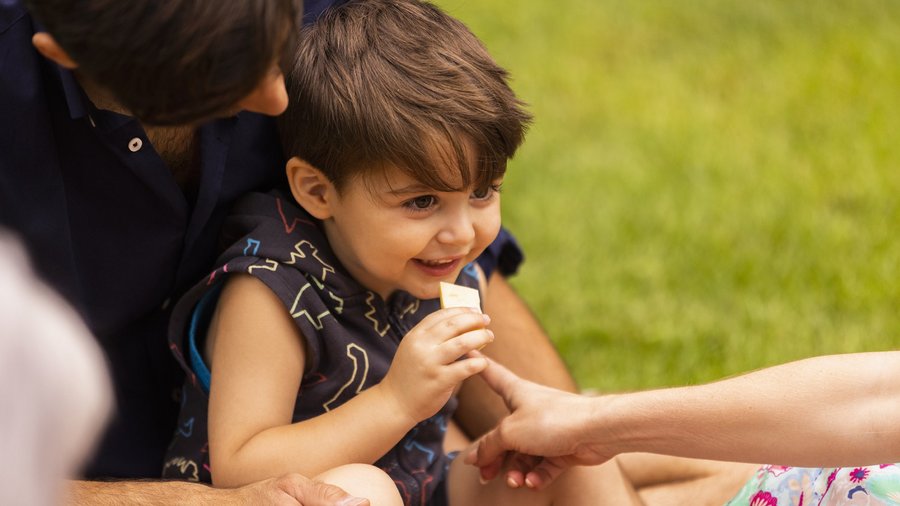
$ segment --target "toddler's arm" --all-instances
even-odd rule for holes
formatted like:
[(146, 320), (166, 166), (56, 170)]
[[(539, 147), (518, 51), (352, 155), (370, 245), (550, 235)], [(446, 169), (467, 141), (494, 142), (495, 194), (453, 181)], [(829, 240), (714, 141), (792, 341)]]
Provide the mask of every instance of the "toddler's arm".
[(302, 335), (276, 295), (258, 280), (249, 276), (239, 275), (230, 279), (223, 292), (208, 332), (212, 376), (210, 396), (209, 427), (210, 457), (214, 484), (231, 487), (290, 472), (313, 475), (347, 463), (373, 463), (399, 441), (415, 424), (437, 412), (446, 403), (456, 384), (487, 366), (483, 358), (457, 359), (469, 351), (490, 342), (492, 335), (484, 329), (487, 319), (475, 311), (461, 308), (442, 310), (429, 315), (404, 338), (389, 372), (382, 382), (366, 390), (339, 407), (317, 417), (298, 423), (290, 423), (306, 359)]

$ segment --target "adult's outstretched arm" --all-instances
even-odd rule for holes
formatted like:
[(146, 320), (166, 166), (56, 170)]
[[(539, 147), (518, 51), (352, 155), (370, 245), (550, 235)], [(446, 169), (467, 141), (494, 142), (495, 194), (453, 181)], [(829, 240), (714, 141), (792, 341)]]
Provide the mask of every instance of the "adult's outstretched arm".
[(494, 362), (481, 375), (504, 400), (512, 414), (479, 440), (466, 461), (480, 467), (484, 479), (494, 479), (507, 450), (542, 456), (525, 476), (526, 484), (541, 489), (570, 465), (600, 463), (622, 452), (647, 452), (695, 458), (814, 467), (869, 465), (900, 461), (900, 429), (895, 422), (900, 414), (900, 352), (876, 352), (816, 357), (784, 364), (704, 385), (592, 397), (580, 396), (543, 387), (522, 379)]

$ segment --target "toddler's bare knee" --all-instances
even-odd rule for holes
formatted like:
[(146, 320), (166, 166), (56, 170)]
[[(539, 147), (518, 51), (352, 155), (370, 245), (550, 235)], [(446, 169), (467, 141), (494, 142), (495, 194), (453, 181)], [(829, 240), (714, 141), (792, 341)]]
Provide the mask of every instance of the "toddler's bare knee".
[(363, 464), (347, 464), (329, 470), (317, 476), (316, 479), (339, 487), (354, 496), (369, 499), (371, 506), (402, 506), (402, 501), (394, 481), (383, 471), (375, 466)]

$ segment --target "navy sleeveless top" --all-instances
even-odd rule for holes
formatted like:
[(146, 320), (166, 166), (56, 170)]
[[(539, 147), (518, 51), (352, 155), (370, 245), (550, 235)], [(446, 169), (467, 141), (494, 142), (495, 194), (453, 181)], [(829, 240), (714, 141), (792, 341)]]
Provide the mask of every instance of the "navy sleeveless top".
[[(170, 347), (188, 376), (183, 388), (179, 424), (165, 460), (163, 478), (210, 482), (207, 428), (209, 372), (198, 350), (224, 278), (231, 272), (249, 273), (263, 282), (278, 296), (305, 338), (308, 358), (294, 410), (293, 422), (312, 418), (337, 407), (365, 389), (382, 381), (402, 338), (414, 325), (439, 308), (439, 300), (419, 300), (404, 292), (396, 292), (387, 301), (358, 284), (341, 266), (326, 240), (319, 223), (285, 195), (277, 191), (266, 194), (252, 193), (241, 199), (223, 229), (232, 244), (216, 263), (219, 267), (187, 293), (174, 309), (170, 332)], [(374, 464), (392, 476), (407, 505), (425, 505), (446, 475), (450, 459), (441, 449), (447, 424), (457, 405), (453, 397), (437, 414), (419, 423), (385, 455)], [(477, 271), (472, 263), (459, 276), (457, 284), (478, 288)]]

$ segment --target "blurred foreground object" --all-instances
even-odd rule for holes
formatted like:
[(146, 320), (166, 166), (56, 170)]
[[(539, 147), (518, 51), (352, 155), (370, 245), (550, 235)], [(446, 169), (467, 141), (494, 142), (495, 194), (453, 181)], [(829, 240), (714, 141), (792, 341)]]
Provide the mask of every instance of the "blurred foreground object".
[(94, 339), (75, 312), (55, 293), (34, 276), (23, 249), (7, 234), (0, 231), (0, 404), (3, 408), (0, 414), (0, 505), (53, 505), (62, 503), (67, 478), (74, 478), (95, 444), (111, 410), (112, 400), (107, 368)]

